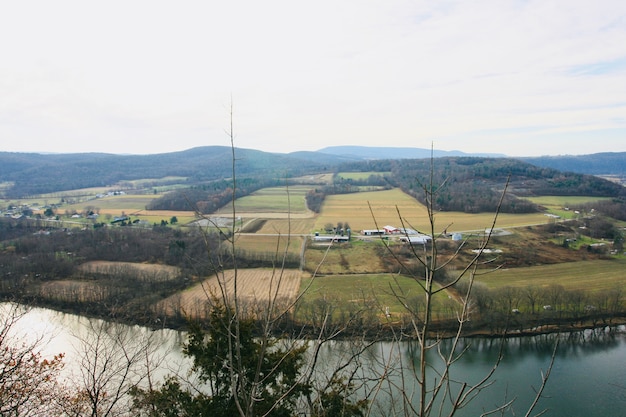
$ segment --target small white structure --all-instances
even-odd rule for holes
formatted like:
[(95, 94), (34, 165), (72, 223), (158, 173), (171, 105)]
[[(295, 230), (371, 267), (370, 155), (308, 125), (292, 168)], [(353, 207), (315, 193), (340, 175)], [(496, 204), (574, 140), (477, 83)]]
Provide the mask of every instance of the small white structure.
[(412, 245), (425, 245), (433, 239), (430, 236), (422, 234), (418, 234), (416, 235), (402, 236), (399, 240), (405, 243), (408, 243)]
[(362, 232), (360, 233), (365, 236), (378, 236), (383, 235), (385, 234), (385, 230), (381, 229), (368, 229), (360, 231)]
[(313, 241), (318, 242), (347, 242), (350, 240), (349, 236), (333, 235), (317, 235), (312, 237)]

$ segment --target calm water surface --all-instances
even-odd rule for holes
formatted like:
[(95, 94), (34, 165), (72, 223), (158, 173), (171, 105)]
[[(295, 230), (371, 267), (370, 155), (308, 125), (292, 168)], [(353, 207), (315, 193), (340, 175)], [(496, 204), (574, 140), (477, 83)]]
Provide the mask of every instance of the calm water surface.
[[(626, 336), (622, 333), (599, 331), (588, 331), (560, 337), (556, 360), (543, 398), (535, 411), (549, 409), (544, 416), (559, 417), (626, 417)], [(534, 394), (533, 387), (538, 387), (541, 380), (541, 371), (548, 368), (554, 345), (555, 336), (538, 336), (509, 339), (503, 346), (503, 359), (495, 373), (493, 385), (457, 416), (479, 416), (484, 409), (490, 409), (508, 399), (516, 398), (514, 405), (515, 415), (522, 415)], [(21, 322), (17, 332), (28, 337), (44, 335), (48, 341), (44, 349), (44, 354), (66, 353), (66, 372), (72, 372), (72, 360), (77, 356), (73, 351), (77, 345), (75, 335), (87, 330), (84, 318), (43, 309), (32, 309)], [(455, 367), (453, 377), (470, 382), (479, 380), (493, 366), (501, 346), (499, 340), (483, 339), (468, 339), (469, 349)], [(183, 333), (169, 330), (153, 332), (162, 354), (169, 355), (161, 374), (173, 373), (188, 368), (189, 364), (181, 354), (181, 346), (185, 337)], [(407, 343), (398, 348), (390, 343), (382, 342), (373, 346), (361, 366), (363, 374), (376, 375), (380, 370), (381, 358), (389, 358), (390, 353), (397, 354), (396, 360), (402, 361), (406, 367), (415, 362), (411, 344)], [(347, 342), (335, 342), (324, 349), (322, 363), (332, 363), (334, 357), (349, 350)], [(150, 330), (138, 326), (131, 328), (137, 332), (150, 332)]]

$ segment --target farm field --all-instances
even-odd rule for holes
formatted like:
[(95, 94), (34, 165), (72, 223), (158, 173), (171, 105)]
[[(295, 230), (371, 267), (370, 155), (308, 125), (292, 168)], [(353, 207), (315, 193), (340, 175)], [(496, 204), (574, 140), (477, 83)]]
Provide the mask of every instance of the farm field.
[(565, 210), (573, 206), (605, 200), (610, 200), (610, 198), (600, 197), (572, 196), (542, 196), (540, 197), (528, 197), (526, 199), (534, 203), (545, 207), (550, 213), (558, 215), (566, 219), (575, 218), (576, 214), (573, 209), (571, 210)]
[[(326, 223), (348, 222), (352, 230), (356, 232), (365, 229), (381, 228), (387, 224), (401, 227), (398, 210), (407, 227), (425, 232), (429, 230), (427, 211), (423, 205), (399, 189), (327, 196), (321, 211), (314, 225), (315, 230), (323, 230)], [(462, 231), (476, 231), (491, 227), (493, 220), (493, 214), (489, 213), (472, 214), (457, 212), (440, 212), (435, 215), (436, 229), (437, 234), (447, 228), (447, 232)], [(547, 223), (550, 219), (541, 213), (521, 214), (509, 214), (505, 213), (499, 215), (496, 227), (517, 227), (526, 225)], [(372, 211), (367, 204), (371, 205)]]
[(278, 258), (284, 253), (286, 245), (289, 244), (288, 253), (299, 256), (301, 250), (303, 238), (299, 236), (292, 236), (288, 239), (288, 235), (277, 236), (256, 234), (256, 235), (241, 234), (236, 236), (236, 247), (241, 250), (258, 253), (277, 254)]
[[(125, 262), (97, 261), (89, 261), (78, 266), (74, 278), (50, 281), (42, 283), (42, 290), (47, 296), (59, 301), (70, 302), (74, 301), (91, 302), (100, 302), (107, 292), (99, 278), (106, 276), (110, 278), (122, 279), (125, 283), (136, 281), (144, 283), (154, 283), (170, 281), (178, 277), (181, 271), (178, 267), (156, 264)], [(98, 279), (84, 279), (86, 275), (92, 278), (97, 275)]]
[[(114, 217), (124, 214), (130, 216), (137, 217), (150, 223), (160, 223), (162, 219), (168, 221), (174, 216), (178, 218), (178, 223), (182, 225), (194, 221), (196, 218), (194, 211), (145, 210), (145, 207), (154, 199), (161, 196), (158, 194), (126, 194), (122, 195), (109, 196), (102, 198), (92, 199), (77, 203), (64, 205), (58, 209), (57, 214), (77, 212), (79, 213), (84, 212), (88, 209), (94, 210), (102, 216)], [(102, 221), (108, 221), (101, 217)]]
[(180, 268), (167, 265), (126, 262), (100, 261), (89, 261), (78, 266), (78, 271), (85, 273), (91, 273), (122, 276), (125, 275), (132, 275), (150, 281), (164, 281), (176, 278), (180, 273)]
[(367, 180), (371, 175), (379, 176), (383, 176), (390, 175), (392, 172), (385, 172), (372, 171), (368, 172), (340, 172), (336, 175), (347, 180)]
[(332, 173), (325, 173), (323, 174), (316, 174), (303, 176), (290, 179), (290, 183), (301, 184), (331, 184), (334, 176)]
[(379, 242), (374, 242), (368, 243), (361, 241), (352, 241), (353, 242), (337, 244), (333, 243), (329, 250), (329, 243), (318, 243), (314, 242), (310, 243), (305, 253), (305, 268), (310, 271), (316, 271), (320, 274), (379, 273), (385, 271), (385, 267), (383, 264), (378, 252), (381, 246)]
[(310, 234), (314, 228), (315, 220), (312, 214), (310, 217), (303, 218), (281, 219), (268, 219), (264, 224), (257, 232), (259, 234), (275, 234), (279, 233), (284, 235), (289, 233), (299, 235)]
[[(243, 217), (251, 217), (241, 213), (277, 213), (308, 214), (309, 211), (306, 206), (305, 195), (314, 186), (306, 185), (297, 185), (288, 187), (276, 187), (264, 188), (253, 193), (247, 196), (236, 199), (235, 204), (237, 214)], [(229, 204), (217, 211), (217, 214), (232, 213), (232, 206)]]
[[(319, 299), (331, 300), (335, 306), (345, 306), (352, 305), (358, 307), (368, 306), (376, 311), (380, 316), (384, 317), (385, 307), (389, 307), (389, 311), (392, 316), (406, 311), (402, 304), (415, 305), (419, 300), (423, 300), (423, 293), (417, 283), (412, 278), (390, 274), (353, 274), (349, 275), (333, 275), (311, 278), (303, 278), (301, 288), (304, 293), (303, 298), (304, 303), (309, 303)], [(447, 318), (447, 313), (457, 306), (457, 303), (450, 298), (446, 292), (440, 292), (434, 298), (433, 312), (437, 318)]]
[(479, 277), (477, 281), (495, 289), (507, 286), (516, 287), (526, 287), (530, 285), (536, 287), (546, 287), (554, 284), (563, 286), (565, 289), (580, 290), (587, 292), (615, 289), (621, 289), (626, 293), (626, 258), (606, 260), (594, 260), (574, 262), (499, 270)]
[[(270, 298), (275, 296), (285, 304), (294, 301), (299, 292), (301, 280), (301, 273), (297, 270), (274, 271), (264, 268), (256, 269), (242, 269), (237, 271), (237, 287), (240, 303), (248, 308), (262, 307)], [(160, 302), (161, 307), (170, 313), (183, 311), (196, 317), (204, 314), (212, 296), (221, 298), (218, 277), (213, 276), (180, 293), (171, 296)], [(223, 283), (229, 298), (232, 299), (234, 292), (234, 283), (235, 271), (229, 270), (219, 277)]]

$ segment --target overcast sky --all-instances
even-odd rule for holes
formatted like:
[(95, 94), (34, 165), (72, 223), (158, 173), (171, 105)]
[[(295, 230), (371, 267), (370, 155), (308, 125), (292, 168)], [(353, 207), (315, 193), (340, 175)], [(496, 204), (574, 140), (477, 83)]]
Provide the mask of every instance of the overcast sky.
[(0, 151), (39, 152), (101, 152), (142, 154), (178, 151), (204, 145), (229, 145), (230, 106), (232, 101), (235, 146), (274, 152), (315, 150), (334, 145), (396, 146), (499, 153), (515, 156), (578, 154), (626, 150), (626, 0), (451, 1), (353, 0), (281, 1), (269, 0), (141, 1), (0, 1)]

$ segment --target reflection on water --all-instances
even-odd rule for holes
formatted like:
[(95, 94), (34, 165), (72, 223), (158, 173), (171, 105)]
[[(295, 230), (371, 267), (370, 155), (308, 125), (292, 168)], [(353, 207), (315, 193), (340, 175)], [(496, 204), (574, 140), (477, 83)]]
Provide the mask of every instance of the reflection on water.
[[(592, 417), (625, 415), (626, 405), (626, 338), (623, 332), (600, 329), (562, 335), (544, 335), (503, 340), (486, 338), (465, 339), (459, 349), (468, 349), (453, 369), (453, 377), (459, 380), (473, 382), (480, 380), (491, 368), (501, 351), (504, 357), (494, 375), (494, 383), (457, 416), (475, 416), (507, 399), (516, 398), (515, 413), (522, 416), (541, 380), (541, 372), (547, 369), (557, 338), (559, 342), (555, 364), (539, 408), (549, 410), (544, 416), (561, 417), (583, 416)], [(410, 370), (416, 363), (415, 346), (410, 342), (404, 342), (399, 346), (389, 342), (377, 342), (361, 355), (356, 368), (362, 377), (371, 381), (369, 386), (363, 387), (364, 393), (371, 394), (374, 389), (379, 389), (378, 399), (382, 410), (387, 411), (393, 407), (393, 398), (402, 380), (405, 389), (415, 390), (416, 386)], [(20, 322), (16, 332), (26, 337), (44, 336), (48, 341), (43, 350), (44, 356), (62, 352), (66, 353), (66, 372), (72, 372), (72, 361), (75, 357), (76, 336), (87, 330), (85, 318), (44, 309), (32, 309)], [(162, 355), (168, 355), (159, 375), (185, 372), (190, 365), (180, 351), (185, 339), (185, 333), (169, 330), (159, 330), (153, 335)], [(328, 344), (322, 349), (319, 363), (327, 368), (320, 367), (319, 372), (329, 372), (334, 364), (349, 357), (356, 347), (349, 342), (338, 341)], [(391, 381), (383, 387), (375, 385), (385, 371), (398, 369), (401, 364), (406, 372), (402, 375), (387, 372)], [(133, 326), (132, 331), (140, 333), (152, 331), (138, 326)], [(432, 351), (429, 360), (437, 366), (437, 353)], [(445, 350), (450, 348), (450, 342), (445, 340), (441, 347)]]

